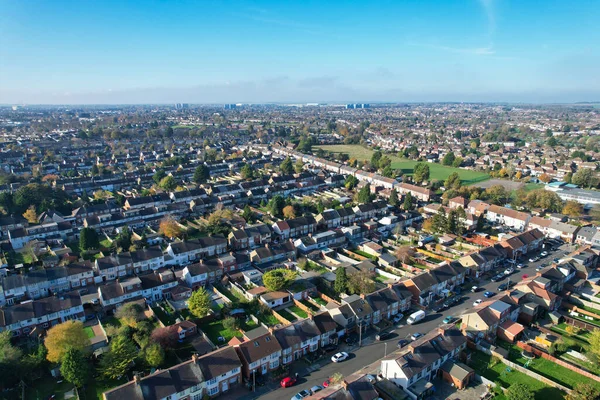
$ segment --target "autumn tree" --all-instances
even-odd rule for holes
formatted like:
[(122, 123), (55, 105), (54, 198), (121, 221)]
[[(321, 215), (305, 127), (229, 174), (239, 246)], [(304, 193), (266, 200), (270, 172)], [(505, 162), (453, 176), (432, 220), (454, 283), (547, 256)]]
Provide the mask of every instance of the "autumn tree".
[(66, 321), (66, 322), (56, 325), (48, 330), (46, 338), (44, 343), (47, 349), (47, 359), (52, 362), (59, 362), (68, 349), (72, 348), (76, 350), (83, 351), (90, 345), (90, 341), (86, 333), (85, 334), (83, 323), (80, 321)]
[(210, 294), (209, 296), (208, 292), (202, 287), (192, 293), (188, 301), (188, 307), (191, 314), (198, 318), (201, 318), (207, 315), (210, 309), (211, 303)]
[(304, 164), (301, 158), (300, 159), (299, 157), (294, 166), (294, 171), (299, 174), (300, 173), (303, 171)]
[(177, 187), (177, 183), (174, 177), (170, 175), (168, 175), (160, 180), (159, 184), (159, 188), (160, 187), (166, 191), (173, 191)]
[(357, 178), (356, 177), (352, 175), (348, 175), (345, 180), (345, 184), (344, 185), (347, 190), (352, 190), (357, 186), (359, 182)]
[(165, 236), (171, 238), (181, 238), (184, 232), (180, 225), (170, 216), (165, 218), (160, 222), (159, 229), (160, 233)]
[(404, 245), (406, 246), (400, 246), (396, 248), (395, 254), (396, 258), (402, 263), (405, 264), (409, 264), (412, 262), (414, 254), (414, 250), (410, 247), (412, 246)]
[(123, 305), (118, 308), (116, 312), (116, 317), (125, 322), (128, 326), (135, 327), (138, 322), (145, 318), (144, 309), (140, 305), (136, 303), (131, 302)]
[(572, 200), (567, 200), (562, 210), (562, 213), (568, 216), (573, 217), (579, 217), (579, 216), (583, 215), (583, 208), (582, 204), (576, 201)]
[(596, 400), (600, 398), (600, 390), (595, 386), (588, 382), (580, 382), (576, 383), (574, 387), (569, 394), (566, 395), (566, 400)]
[(590, 345), (589, 350), (592, 353), (597, 357), (600, 358), (600, 330), (596, 329), (594, 330), (593, 330), (588, 338), (588, 341)]
[(147, 346), (144, 350), (144, 357), (146, 361), (150, 366), (155, 368), (160, 366), (164, 363), (165, 357), (165, 351), (158, 343), (154, 343)]
[(291, 219), (296, 218), (295, 210), (293, 206), (291, 205), (289, 205), (283, 208), (283, 217), (286, 219)]
[(549, 174), (545, 173), (544, 173), (539, 176), (539, 180), (545, 183), (549, 183), (552, 179), (552, 178)]
[(375, 283), (372, 278), (372, 274), (368, 272), (364, 271), (360, 271), (351, 274), (348, 279), (348, 291), (353, 294), (370, 293), (374, 291), (375, 287)]
[(150, 341), (159, 344), (163, 348), (168, 349), (172, 349), (176, 347), (178, 335), (175, 326), (169, 326), (167, 327), (161, 327), (157, 328), (151, 333), (150, 337)]
[(590, 188), (598, 185), (598, 180), (594, 173), (591, 169), (585, 168), (579, 168), (573, 175), (571, 181), (573, 184), (581, 186)]
[(33, 224), (38, 222), (38, 216), (35, 208), (32, 204), (23, 214), (23, 216), (29, 223)]

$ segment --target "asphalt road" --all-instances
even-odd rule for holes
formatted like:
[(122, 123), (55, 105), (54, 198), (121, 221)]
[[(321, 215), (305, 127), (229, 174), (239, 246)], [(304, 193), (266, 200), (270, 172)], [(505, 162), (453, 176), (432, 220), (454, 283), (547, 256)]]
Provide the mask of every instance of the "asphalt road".
[[(292, 398), (295, 394), (304, 389), (308, 389), (316, 385), (321, 385), (330, 376), (337, 372), (347, 376), (360, 370), (379, 360), (397, 349), (397, 343), (399, 339), (408, 338), (415, 332), (427, 333), (442, 324), (442, 320), (447, 316), (458, 317), (473, 306), (473, 302), (478, 299), (487, 300), (484, 296), (484, 291), (492, 291), (498, 294), (498, 287), (503, 283), (507, 282), (508, 277), (496, 283), (489, 280), (490, 276), (485, 280), (481, 280), (477, 283), (465, 283), (465, 289), (471, 285), (477, 285), (479, 289), (475, 294), (467, 290), (462, 293), (462, 301), (448, 309), (441, 312), (428, 311), (425, 319), (416, 325), (407, 325), (403, 320), (393, 329), (393, 333), (387, 340), (379, 342), (374, 340), (375, 331), (371, 330), (364, 335), (362, 346), (347, 347), (345, 344), (340, 346), (339, 351), (345, 351), (350, 354), (350, 358), (340, 363), (333, 363), (328, 359), (310, 366), (308, 370), (291, 368), (290, 374), (299, 373), (299, 381), (295, 386), (288, 388), (281, 388), (274, 382), (265, 387), (259, 388), (259, 392), (245, 396), (239, 399), (283, 400)], [(513, 283), (522, 280), (523, 275), (532, 276), (536, 273), (535, 269), (543, 263), (549, 266), (554, 258), (560, 258), (571, 252), (573, 248), (568, 245), (564, 245), (559, 249), (553, 251), (546, 257), (530, 264), (529, 259), (538, 253), (530, 253), (521, 262), (526, 266), (522, 269), (516, 269), (510, 278)], [(494, 274), (503, 271), (505, 267), (496, 269)], [(377, 372), (364, 369), (365, 374)]]

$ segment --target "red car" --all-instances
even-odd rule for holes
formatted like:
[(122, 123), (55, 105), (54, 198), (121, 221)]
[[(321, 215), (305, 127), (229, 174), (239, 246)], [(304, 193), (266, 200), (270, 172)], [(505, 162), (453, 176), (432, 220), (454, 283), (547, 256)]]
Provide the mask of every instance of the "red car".
[(281, 387), (285, 388), (293, 386), (296, 382), (297, 380), (293, 377), (285, 377), (287, 378), (283, 378), (280, 382)]
[(324, 381), (322, 386), (326, 388), (330, 385), (330, 383), (329, 379), (328, 379)]

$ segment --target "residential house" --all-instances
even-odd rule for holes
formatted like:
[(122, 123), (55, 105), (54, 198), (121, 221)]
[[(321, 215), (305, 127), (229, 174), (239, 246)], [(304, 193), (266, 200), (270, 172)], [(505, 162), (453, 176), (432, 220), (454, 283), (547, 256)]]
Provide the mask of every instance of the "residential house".
[(281, 364), (282, 348), (278, 341), (271, 331), (265, 334), (239, 344), (234, 345), (242, 364), (242, 371), (243, 375), (246, 379), (250, 379), (252, 374), (264, 375), (278, 368)]

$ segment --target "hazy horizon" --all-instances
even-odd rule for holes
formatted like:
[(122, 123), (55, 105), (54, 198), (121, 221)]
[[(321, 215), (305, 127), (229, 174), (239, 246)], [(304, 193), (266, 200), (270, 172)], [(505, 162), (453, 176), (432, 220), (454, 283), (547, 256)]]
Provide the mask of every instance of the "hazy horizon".
[(0, 0), (0, 104), (115, 104), (226, 103), (465, 102), (550, 103), (595, 102), (599, 100), (600, 31), (595, 27), (600, 19), (600, 2), (551, 0), (541, 4), (532, 0), (390, 1), (374, 4), (362, 2), (334, 2), (214, 1), (192, 2), (130, 1), (81, 2), (60, 0), (55, 2)]

